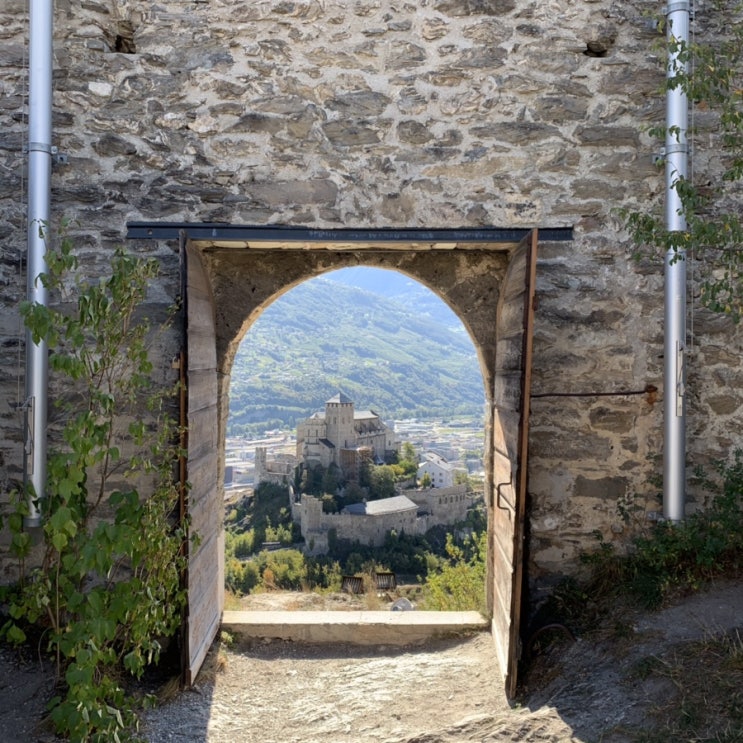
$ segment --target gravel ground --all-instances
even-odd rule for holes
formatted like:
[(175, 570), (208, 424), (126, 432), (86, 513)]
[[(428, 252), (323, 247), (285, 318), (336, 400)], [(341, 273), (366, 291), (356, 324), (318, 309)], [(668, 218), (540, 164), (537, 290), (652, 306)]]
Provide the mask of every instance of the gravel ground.
[[(193, 689), (173, 694), (171, 700), (143, 715), (143, 733), (147, 743), (181, 742), (232, 743), (489, 743), (520, 740), (525, 743), (625, 743), (638, 739), (631, 734), (645, 725), (658, 699), (669, 698), (675, 689), (652, 676), (642, 679), (633, 672), (639, 662), (659, 656), (681, 643), (729, 632), (743, 626), (743, 592), (741, 583), (729, 583), (687, 599), (659, 613), (637, 616), (629, 638), (581, 640), (554, 645), (538, 665), (520, 705), (510, 706), (505, 700), (489, 634), (438, 641), (410, 648), (306, 645), (284, 641), (262, 642), (240, 647), (215, 646)], [(40, 721), (44, 706), (53, 689), (53, 669), (36, 658), (0, 647), (0, 742), (5, 743), (48, 743), (55, 740)]]

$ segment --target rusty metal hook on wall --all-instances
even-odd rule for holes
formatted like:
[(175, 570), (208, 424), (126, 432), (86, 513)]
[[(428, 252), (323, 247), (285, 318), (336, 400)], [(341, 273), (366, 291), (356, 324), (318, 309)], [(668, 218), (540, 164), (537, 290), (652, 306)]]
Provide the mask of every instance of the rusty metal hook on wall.
[[(509, 481), (502, 482), (496, 485), (496, 507), (502, 510), (506, 510), (515, 511), (515, 506), (509, 502), (507, 498), (501, 493), (501, 488), (507, 485), (512, 485), (513, 481), (513, 474), (512, 470)], [(506, 503), (506, 507), (501, 505), (501, 498)]]

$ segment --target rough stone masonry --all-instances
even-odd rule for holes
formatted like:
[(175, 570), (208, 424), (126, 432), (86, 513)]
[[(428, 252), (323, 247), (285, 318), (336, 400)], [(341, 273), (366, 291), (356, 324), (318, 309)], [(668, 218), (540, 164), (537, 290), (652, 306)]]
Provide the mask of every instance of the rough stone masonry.
[[(55, 221), (66, 218), (90, 279), (107, 270), (109, 251), (124, 240), (127, 221), (179, 221), (316, 227), (575, 227), (575, 241), (542, 245), (538, 266), (533, 398), (531, 403), (529, 569), (534, 580), (574, 569), (579, 551), (592, 546), (597, 528), (609, 539), (622, 538), (616, 502), (636, 496), (640, 505), (657, 510), (651, 478), (659, 472), (662, 419), (662, 261), (635, 263), (616, 208), (656, 203), (662, 195), (663, 173), (652, 163), (655, 145), (646, 128), (663, 120), (663, 59), (659, 36), (646, 19), (647, 3), (638, 1), (396, 0), (57, 0), (55, 14), (54, 143), (69, 161), (53, 168), (52, 197)], [(23, 0), (4, 0), (0, 28), (0, 304), (0, 384), (3, 398), (13, 404), (22, 393), (23, 337), (17, 306), (25, 292), (25, 153), (27, 90), (27, 3)], [(696, 309), (689, 372), (689, 460), (698, 465), (729, 452), (741, 423), (741, 337), (728, 322)], [(178, 293), (178, 245), (144, 240), (130, 247), (161, 258), (164, 278), (151, 292), (152, 313), (168, 305)], [(0, 408), (0, 465), (6, 484), (21, 474), (22, 421), (10, 404)], [(651, 385), (659, 394), (592, 396), (594, 392), (641, 391)], [(161, 349), (166, 376), (176, 337)], [(246, 313), (237, 321), (233, 346), (248, 326)], [(711, 158), (702, 141), (697, 150), (701, 165)], [(228, 379), (230, 354), (223, 352), (221, 372)]]

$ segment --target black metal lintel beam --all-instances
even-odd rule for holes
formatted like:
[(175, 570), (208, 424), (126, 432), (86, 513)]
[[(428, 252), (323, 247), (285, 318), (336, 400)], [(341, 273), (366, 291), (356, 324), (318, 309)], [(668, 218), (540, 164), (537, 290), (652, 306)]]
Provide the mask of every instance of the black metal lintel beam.
[[(255, 226), (218, 223), (145, 222), (128, 222), (127, 227), (127, 239), (177, 240), (183, 231), (189, 240), (199, 241), (238, 242), (257, 243), (261, 242), (382, 243), (475, 243), (509, 244), (517, 243), (529, 233), (530, 229), (473, 228), (449, 229), (399, 229), (395, 228), (365, 229), (344, 228), (332, 229), (321, 229), (285, 226)], [(561, 228), (539, 228), (539, 242), (564, 241), (573, 241), (573, 227)]]

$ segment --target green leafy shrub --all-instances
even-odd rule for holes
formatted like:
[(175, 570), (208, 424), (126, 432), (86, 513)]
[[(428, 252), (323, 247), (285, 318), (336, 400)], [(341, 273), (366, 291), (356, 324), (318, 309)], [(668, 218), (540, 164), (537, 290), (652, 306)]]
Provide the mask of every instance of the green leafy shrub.
[(325, 559), (310, 558), (306, 558), (306, 587), (310, 590), (315, 590), (340, 591), (342, 582), (342, 578), (343, 572), (340, 565), (337, 561), (329, 561)]
[(290, 590), (299, 590), (306, 584), (307, 576), (307, 569), (304, 556), (299, 550), (282, 549), (274, 551), (262, 551), (255, 560), (258, 572), (262, 577), (263, 587), (267, 590), (277, 589)]
[(225, 582), (226, 588), (234, 594), (239, 595), (249, 594), (261, 581), (261, 575), (259, 571), (258, 564), (252, 560), (242, 560), (231, 557), (227, 557), (225, 564)]
[(455, 545), (452, 535), (447, 535), (446, 549), (447, 559), (440, 565), (438, 570), (428, 574), (425, 582), (421, 607), (426, 610), (453, 611), (476, 610), (487, 616), (485, 585), (487, 543), (487, 532), (481, 534), (474, 534), (461, 546)]
[[(121, 669), (137, 677), (160, 656), (163, 640), (173, 635), (180, 625), (184, 594), (180, 587), (184, 558), (185, 526), (173, 523), (180, 492), (171, 470), (179, 455), (179, 431), (166, 407), (177, 391), (160, 392), (153, 387), (147, 345), (150, 327), (136, 312), (157, 269), (154, 261), (143, 261), (117, 250), (111, 261), (111, 275), (93, 284), (75, 283), (74, 311), (65, 312), (35, 304), (23, 305), (23, 316), (35, 342), (48, 341), (52, 373), (65, 380), (63, 397), (56, 401), (64, 422), (58, 447), (49, 450), (46, 492), (37, 502), (43, 518), (43, 557), (39, 568), (24, 573), (21, 585), (9, 604), (10, 618), (1, 630), (10, 641), (22, 642), (29, 625), (39, 626), (57, 660), (63, 691), (50, 702), (51, 718), (58, 732), (76, 741), (117, 741), (127, 736), (135, 724), (134, 702), (123, 689)], [(77, 263), (69, 240), (64, 240), (59, 252), (47, 254), (49, 273), (40, 278), (51, 291), (62, 292), (76, 276)], [(20, 517), (27, 511), (25, 494), (15, 494), (16, 511), (9, 516), (14, 552), (22, 562), (31, 544)]]
[(274, 527), (269, 524), (266, 526), (265, 535), (265, 541), (272, 542), (278, 542), (284, 546), (292, 545), (294, 537), (293, 526), (291, 523), (287, 524), (279, 524)]
[(239, 558), (246, 558), (250, 556), (254, 553), (256, 547), (255, 530), (251, 529), (241, 533), (226, 532), (226, 545), (225, 550), (227, 555)]
[(660, 522), (635, 537), (628, 556), (617, 554), (611, 545), (601, 540), (599, 550), (583, 557), (590, 566), (589, 593), (596, 595), (617, 592), (630, 592), (645, 606), (651, 608), (660, 605), (670, 593), (697, 590), (703, 583), (717, 576), (738, 574), (743, 564), (743, 452), (737, 450), (730, 463), (717, 462), (711, 476), (698, 471), (698, 477), (708, 493), (706, 508), (690, 515), (680, 523)]
[(369, 469), (369, 491), (368, 496), (369, 500), (377, 500), (394, 497), (396, 493), (395, 485), (396, 479), (396, 472), (394, 467), (389, 465), (371, 465)]
[(400, 466), (402, 474), (400, 479), (415, 479), (417, 475), (418, 463), (418, 455), (412, 443), (406, 441), (403, 443), (402, 450), (397, 462), (393, 462)]

